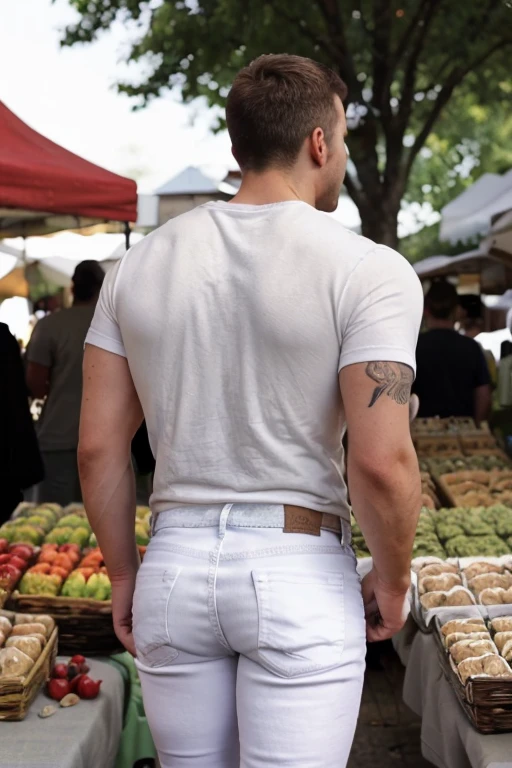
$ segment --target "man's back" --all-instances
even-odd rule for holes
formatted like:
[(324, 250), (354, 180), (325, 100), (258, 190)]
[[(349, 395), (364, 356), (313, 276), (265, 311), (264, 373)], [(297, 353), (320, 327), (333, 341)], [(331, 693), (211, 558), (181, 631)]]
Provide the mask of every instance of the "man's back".
[(72, 450), (77, 448), (82, 384), (83, 347), (88, 328), (94, 313), (94, 305), (74, 307), (54, 313), (44, 318), (36, 325), (28, 350), (28, 361), (49, 368), (49, 392), (38, 427), (38, 435), (42, 451)]
[(474, 416), (475, 411), (474, 390), (489, 383), (489, 375), (484, 356), (477, 342), (448, 328), (440, 328), (430, 330), (420, 335), (417, 348), (417, 374), (413, 389), (420, 399), (419, 417), (427, 417)]
[[(208, 204), (167, 224), (133, 249), (107, 283), (111, 306), (107, 306), (103, 294), (88, 340), (127, 357), (132, 376), (147, 421), (150, 440), (157, 463), (152, 507), (158, 512), (178, 505), (222, 502), (287, 503), (348, 516), (345, 487), (342, 476), (342, 437), (344, 422), (338, 378), (340, 366), (368, 360), (368, 353), (414, 365), (408, 352), (416, 329), (402, 324), (403, 302), (411, 302), (411, 312), (417, 312), (419, 285), (411, 268), (398, 254), (352, 233), (314, 208), (298, 201), (262, 206)], [(390, 284), (396, 283), (397, 307), (379, 306), (381, 296), (389, 302)], [(111, 325), (105, 317), (116, 318)]]

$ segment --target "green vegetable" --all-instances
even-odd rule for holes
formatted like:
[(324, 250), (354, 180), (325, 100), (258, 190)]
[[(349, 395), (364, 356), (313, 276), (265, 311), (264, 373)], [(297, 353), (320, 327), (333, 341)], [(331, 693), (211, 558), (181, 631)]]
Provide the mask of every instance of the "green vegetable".
[(465, 534), (463, 528), (455, 523), (445, 522), (442, 520), (438, 522), (436, 527), (437, 535), (441, 541), (446, 541), (455, 537), (461, 536)]
[(73, 543), (79, 545), (81, 549), (85, 548), (89, 540), (90, 536), (90, 529), (84, 527), (74, 529), (69, 537), (67, 543)]
[(146, 526), (138, 521), (135, 526), (135, 532), (136, 542), (138, 545), (147, 546), (149, 543), (149, 533)]
[(90, 526), (87, 519), (79, 515), (75, 514), (68, 514), (60, 519), (59, 523), (59, 527), (84, 528), (88, 528), (90, 531)]
[(111, 598), (111, 584), (109, 578), (104, 573), (90, 575), (85, 588), (85, 596), (101, 601), (107, 600)]
[(86, 580), (83, 574), (79, 572), (72, 572), (65, 582), (62, 589), (62, 596), (78, 598), (85, 597)]
[(55, 528), (46, 536), (45, 541), (47, 543), (55, 543), (60, 545), (70, 542), (70, 537), (73, 533), (74, 529), (70, 527), (60, 527), (60, 524), (59, 527)]

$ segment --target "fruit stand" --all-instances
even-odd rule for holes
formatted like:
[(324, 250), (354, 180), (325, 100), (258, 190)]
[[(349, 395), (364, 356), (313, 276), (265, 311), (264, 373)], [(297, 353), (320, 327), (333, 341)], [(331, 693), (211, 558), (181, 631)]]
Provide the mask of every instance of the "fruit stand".
[[(126, 652), (112, 658), (105, 658), (123, 651), (113, 631), (111, 586), (103, 559), (82, 506), (74, 505), (65, 509), (50, 503), (38, 506), (23, 503), (0, 529), (0, 720), (10, 720), (9, 726), (2, 724), (2, 765), (17, 766), (44, 768), (130, 768), (137, 758), (154, 758), (155, 753), (144, 716), (137, 674), (131, 657)], [(149, 539), (149, 508), (138, 507), (135, 532), (142, 557)], [(63, 657), (56, 659), (57, 645)]]

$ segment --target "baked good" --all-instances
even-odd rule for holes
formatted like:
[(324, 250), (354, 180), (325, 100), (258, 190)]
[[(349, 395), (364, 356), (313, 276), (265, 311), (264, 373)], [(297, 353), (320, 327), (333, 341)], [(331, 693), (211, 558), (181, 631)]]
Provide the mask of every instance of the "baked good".
[(11, 623), (6, 617), (2, 616), (0, 616), (0, 630), (6, 637), (10, 634), (12, 628), (12, 624)]
[(479, 600), (482, 605), (489, 605), (512, 604), (512, 589), (494, 588), (485, 588), (479, 595)]
[(32, 623), (34, 620), (34, 616), (31, 614), (15, 613), (14, 616), (14, 625)]
[(494, 654), (490, 654), (475, 658), (470, 658), (463, 661), (458, 665), (458, 674), (464, 684), (468, 678), (476, 676), (505, 677), (512, 677), (512, 671), (504, 659)]
[(510, 640), (512, 640), (512, 631), (506, 631), (502, 632), (499, 632), (495, 634), (493, 639), (497, 648), (501, 654), (501, 652), (505, 644)]
[(33, 660), (23, 652), (18, 649), (13, 647), (0, 649), (0, 678), (11, 676), (20, 677), (25, 676), (30, 670), (34, 664)]
[(46, 615), (34, 615), (33, 619), (34, 622), (43, 624), (46, 628), (46, 635), (49, 637), (55, 627), (55, 623), (54, 619), (50, 616)]
[(471, 594), (464, 587), (455, 587), (448, 591), (436, 591), (427, 593), (421, 596), (420, 601), (424, 609), (428, 610), (434, 608), (446, 606), (461, 606), (474, 604)]
[(36, 633), (33, 634), (29, 636), (38, 639), (41, 644), (41, 647), (44, 648), (47, 642), (47, 641), (46, 637), (40, 634)]
[(487, 588), (497, 588), (508, 589), (512, 584), (512, 575), (508, 573), (486, 573), (488, 574), (483, 574), (473, 577), (468, 583), (469, 588), (476, 594), (478, 594)]
[(418, 579), (428, 576), (436, 576), (448, 573), (452, 573), (455, 574), (459, 572), (456, 566), (449, 563), (434, 563), (422, 567), (418, 575)]
[(441, 627), (441, 631), (444, 636), (454, 633), (470, 634), (476, 632), (481, 632), (486, 631), (486, 626), (484, 620), (478, 617), (474, 618), (454, 619), (447, 622)]
[(450, 573), (446, 573), (435, 576), (424, 576), (419, 578), (419, 591), (421, 595), (427, 592), (442, 591), (447, 591), (454, 587), (462, 584), (461, 578), (458, 574)]
[(6, 638), (5, 634), (0, 630), (0, 647), (1, 647), (5, 644)]
[(481, 656), (490, 653), (497, 653), (496, 647), (494, 645), (491, 640), (473, 640), (468, 638), (460, 641), (452, 645), (450, 649), (450, 653), (452, 657), (457, 664), (466, 659)]
[(40, 634), (46, 637), (46, 628), (42, 623), (31, 622), (33, 623), (21, 624), (15, 625), (12, 630), (11, 636), (31, 635), (36, 634)]
[(454, 644), (460, 641), (468, 639), (473, 640), (491, 640), (491, 635), (487, 632), (483, 631), (481, 632), (474, 632), (467, 634), (460, 632), (456, 632), (446, 635), (445, 640), (445, 645), (447, 649), (451, 648)]
[(463, 571), (466, 578), (468, 582), (477, 576), (490, 573), (496, 573), (500, 574), (503, 573), (503, 566), (495, 564), (486, 562), (475, 562), (470, 565)]
[(512, 631), (512, 615), (510, 616), (497, 617), (491, 620), (491, 625), (492, 629), (497, 633), (502, 632), (507, 632)]
[(10, 637), (6, 642), (6, 647), (13, 647), (18, 649), (35, 661), (40, 656), (42, 648), (41, 642), (36, 637), (28, 636), (21, 636), (17, 637)]
[(504, 645), (501, 651), (501, 654), (506, 661), (511, 662), (512, 660), (512, 640), (508, 640)]

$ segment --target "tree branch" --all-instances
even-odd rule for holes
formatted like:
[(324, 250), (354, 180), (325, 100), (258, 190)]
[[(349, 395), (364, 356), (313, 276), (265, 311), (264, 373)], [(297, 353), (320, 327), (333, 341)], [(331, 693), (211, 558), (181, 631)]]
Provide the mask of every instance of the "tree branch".
[(512, 46), (512, 39), (508, 40), (501, 40), (490, 48), (478, 58), (474, 60), (464, 67), (458, 67), (454, 69), (447, 79), (445, 84), (439, 93), (433, 107), (415, 141), (410, 150), (408, 158), (404, 169), (406, 179), (417, 155), (423, 146), (440, 114), (442, 110), (449, 100), (454, 90), (470, 72), (478, 68), (498, 50), (502, 49), (508, 46)]
[(302, 25), (300, 18), (292, 16), (283, 9), (276, 5), (272, 5), (272, 8), (276, 16), (281, 18), (291, 24), (294, 24), (303, 36), (310, 40), (315, 45), (319, 46), (329, 53), (329, 57), (335, 60), (338, 59), (340, 55), (340, 51), (333, 47), (331, 41), (314, 33), (308, 25)]
[(338, 52), (340, 63), (339, 71), (341, 75), (346, 82), (353, 95), (360, 94), (360, 85), (357, 79), (354, 64), (346, 39), (344, 26), (337, 0), (315, 0), (315, 4), (318, 8), (324, 19), (327, 31), (334, 43)]
[(373, 13), (373, 90), (375, 106), (380, 110), (385, 118), (391, 117), (390, 94), (391, 78), (389, 74), (389, 57), (391, 42), (392, 16), (392, 6), (389, 0), (374, 0)]
[(344, 185), (350, 197), (357, 207), (360, 209), (366, 205), (366, 201), (364, 193), (358, 186), (355, 181), (350, 175), (347, 170), (344, 181)]

